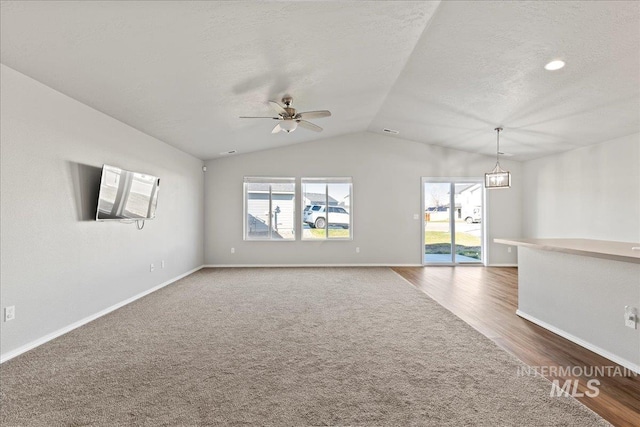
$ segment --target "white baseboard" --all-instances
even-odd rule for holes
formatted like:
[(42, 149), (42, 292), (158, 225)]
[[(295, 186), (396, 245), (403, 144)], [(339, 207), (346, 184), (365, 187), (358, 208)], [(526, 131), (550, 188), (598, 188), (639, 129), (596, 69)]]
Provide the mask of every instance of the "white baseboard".
[[(458, 264), (454, 265), (449, 263), (445, 264), (429, 264), (425, 265), (421, 264), (400, 264), (378, 263), (359, 263), (357, 264), (207, 264), (203, 265), (203, 268), (265, 268), (272, 267), (276, 268), (315, 267), (414, 267), (437, 266), (484, 266), (480, 264)], [(517, 267), (517, 264), (491, 264), (487, 267)]]
[(187, 276), (203, 268), (203, 266), (200, 266), (154, 287), (129, 298), (96, 313), (46, 335), (0, 356), (0, 364), (9, 360), (73, 330), (90, 322), (128, 304), (158, 290)]
[(409, 264), (367, 263), (361, 264), (209, 264), (203, 265), (203, 268), (270, 268), (268, 267), (280, 268), (284, 267), (288, 268), (303, 267), (421, 267), (421, 264)]
[(640, 374), (640, 365), (637, 364), (613, 354), (599, 347), (573, 335), (545, 322), (525, 313), (517, 309), (516, 314), (521, 317), (558, 335), (583, 347), (608, 359), (636, 373)]

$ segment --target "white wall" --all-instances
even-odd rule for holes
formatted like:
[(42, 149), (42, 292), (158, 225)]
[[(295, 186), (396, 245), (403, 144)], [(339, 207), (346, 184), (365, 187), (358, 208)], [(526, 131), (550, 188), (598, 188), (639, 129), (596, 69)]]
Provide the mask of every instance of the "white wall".
[[(1, 69), (1, 278), (0, 295), (2, 307), (16, 305), (16, 320), (0, 323), (2, 356), (10, 352), (202, 265), (203, 259), (203, 184), (202, 161), (184, 153), (53, 90), (3, 65)], [(103, 163), (159, 176), (161, 180), (156, 219), (147, 222), (141, 232), (132, 224), (94, 221), (101, 167)], [(149, 270), (150, 263), (155, 263), (156, 269), (152, 274)], [(160, 269), (160, 260), (166, 260), (166, 269)]]
[[(389, 265), (406, 264), (421, 265), (421, 225), (423, 210), (421, 203), (421, 177), (481, 177), (495, 165), (493, 158), (365, 132), (264, 151), (228, 157), (208, 161), (205, 182), (205, 263), (211, 265), (379, 264)], [(243, 176), (297, 177), (298, 183), (301, 177), (349, 176), (353, 178), (353, 241), (315, 241), (267, 242), (243, 241)], [(521, 168), (519, 163), (505, 161), (504, 165), (513, 172), (513, 185), (512, 189), (489, 191), (487, 198), (488, 214), (489, 264), (516, 263), (516, 253), (507, 253), (507, 246), (491, 243), (494, 237), (519, 237), (521, 233)], [(283, 133), (266, 137), (287, 138)], [(297, 235), (301, 235), (298, 218)], [(359, 254), (354, 251), (357, 246), (362, 250)], [(231, 247), (235, 248), (235, 254), (231, 254)], [(420, 219), (413, 219), (415, 213)]]
[(539, 238), (581, 238), (633, 242), (640, 242), (640, 133), (524, 163), (523, 233), (526, 237)]
[(519, 315), (630, 369), (640, 372), (640, 331), (624, 326), (624, 306), (637, 307), (640, 302), (640, 264), (598, 258), (519, 246), (518, 287), (518, 311)]

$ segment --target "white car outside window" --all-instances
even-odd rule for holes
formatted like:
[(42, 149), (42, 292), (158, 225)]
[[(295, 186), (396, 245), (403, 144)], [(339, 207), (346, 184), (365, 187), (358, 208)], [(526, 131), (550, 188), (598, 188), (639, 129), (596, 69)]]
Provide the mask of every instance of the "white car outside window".
[(350, 222), (350, 215), (348, 211), (342, 207), (334, 206), (329, 206), (328, 211), (324, 205), (312, 205), (307, 209), (306, 207), (304, 212), (303, 221), (313, 228), (325, 228), (328, 219), (329, 226), (339, 226), (346, 229), (349, 228)]

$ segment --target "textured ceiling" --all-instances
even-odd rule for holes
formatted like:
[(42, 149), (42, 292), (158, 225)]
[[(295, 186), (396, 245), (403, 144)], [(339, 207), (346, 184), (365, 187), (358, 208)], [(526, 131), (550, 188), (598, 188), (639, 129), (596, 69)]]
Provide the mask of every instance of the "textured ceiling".
[[(379, 132), (385, 127), (400, 130), (399, 137), (490, 155), (495, 149), (494, 126), (503, 125), (502, 148), (522, 160), (599, 142), (640, 131), (640, 2), (381, 2), (100, 2), (1, 2), (1, 62), (8, 66), (140, 130), (205, 160), (234, 149), (241, 153), (367, 130)], [(294, 105), (299, 111), (329, 109), (334, 116), (313, 121), (326, 129), (320, 134), (301, 129), (291, 134), (270, 134), (273, 121), (238, 119), (239, 115), (270, 115), (267, 99), (280, 99), (286, 93), (294, 96)], [(562, 57), (568, 66), (554, 73), (543, 70), (546, 61)]]
[[(501, 150), (514, 155), (514, 159), (528, 159), (608, 140), (640, 131), (640, 2), (558, 1), (463, 2), (453, 1), (440, 6), (382, 107), (368, 129), (379, 133), (385, 127), (400, 130), (403, 138), (475, 152), (495, 153), (496, 136), (492, 129), (502, 124)], [(557, 57), (566, 61), (566, 67), (556, 72), (545, 71), (544, 64)]]

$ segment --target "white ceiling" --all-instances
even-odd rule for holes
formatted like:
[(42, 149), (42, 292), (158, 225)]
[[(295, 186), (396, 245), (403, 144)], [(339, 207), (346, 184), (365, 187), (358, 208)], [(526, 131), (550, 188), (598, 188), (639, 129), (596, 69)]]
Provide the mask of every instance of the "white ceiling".
[[(379, 133), (385, 127), (399, 130), (401, 138), (488, 154), (495, 152), (495, 127), (502, 124), (501, 147), (519, 161), (640, 132), (640, 2), (499, 1), (393, 2), (111, 2), (3, 1), (1, 7), (1, 62), (118, 120), (203, 159), (214, 158), (229, 150), (247, 152), (367, 130)], [(271, 115), (266, 100), (278, 100), (286, 93), (292, 95), (298, 111), (330, 109), (334, 116), (313, 121), (326, 129), (320, 135), (302, 128), (291, 134), (270, 134), (273, 121), (238, 119), (240, 115)], [(563, 58), (568, 66), (557, 72), (544, 71), (544, 64), (554, 58)]]

